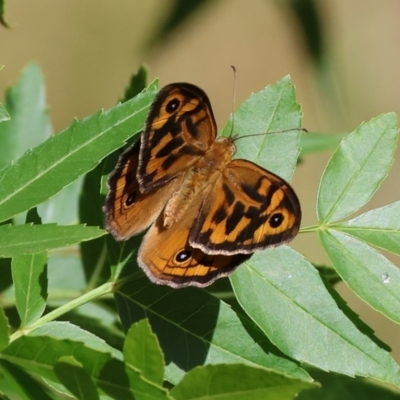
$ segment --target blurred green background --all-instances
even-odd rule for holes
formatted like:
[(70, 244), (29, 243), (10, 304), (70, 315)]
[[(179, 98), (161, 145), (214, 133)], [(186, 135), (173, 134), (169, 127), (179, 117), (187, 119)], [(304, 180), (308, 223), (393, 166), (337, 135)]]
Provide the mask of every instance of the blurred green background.
[[(221, 128), (232, 110), (233, 79), (230, 65), (235, 65), (238, 72), (236, 99), (237, 106), (251, 93), (289, 74), (297, 88), (297, 95), (304, 113), (304, 126), (311, 132), (351, 132), (362, 122), (389, 110), (400, 114), (400, 3), (396, 0), (377, 1), (371, 0), (333, 0), (329, 1), (291, 0), (198, 0), (194, 1), (126, 0), (105, 1), (93, 0), (37, 0), (33, 1), (7, 0), (5, 19), (12, 29), (0, 28), (0, 65), (6, 65), (0, 73), (0, 92), (15, 83), (22, 68), (32, 60), (41, 64), (47, 87), (47, 99), (55, 133), (68, 126), (74, 117), (82, 118), (100, 109), (112, 107), (122, 96), (131, 76), (143, 62), (148, 63), (151, 79), (159, 77), (162, 85), (178, 81), (187, 81), (201, 86), (210, 97), (218, 124)], [(315, 201), (320, 177), (330, 156), (330, 151), (305, 157), (297, 169), (293, 183), (303, 206), (303, 226), (315, 223)], [(400, 327), (370, 309), (340, 283), (335, 287), (350, 305), (376, 332), (377, 336), (393, 348), (393, 355), (400, 363)], [(400, 199), (399, 178), (400, 154), (389, 176), (367, 207), (374, 208)], [(301, 234), (292, 244), (311, 261), (320, 264), (329, 264), (314, 234)], [(168, 34), (163, 30), (173, 18), (175, 9), (182, 11), (182, 3), (189, 14), (178, 27)], [(399, 266), (400, 261), (389, 255), (389, 259)], [(187, 3), (197, 7), (191, 10)]]

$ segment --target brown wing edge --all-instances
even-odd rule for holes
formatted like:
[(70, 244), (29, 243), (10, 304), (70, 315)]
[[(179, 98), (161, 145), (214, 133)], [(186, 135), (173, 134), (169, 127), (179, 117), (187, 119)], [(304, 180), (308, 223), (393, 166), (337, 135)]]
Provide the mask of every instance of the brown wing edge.
[(160, 285), (166, 285), (176, 289), (188, 287), (193, 287), (204, 288), (211, 285), (218, 279), (228, 276), (233, 272), (244, 262), (250, 258), (253, 254), (235, 254), (237, 255), (229, 256), (216, 255), (213, 257), (231, 257), (232, 259), (230, 266), (205, 276), (194, 276), (188, 277), (165, 274), (158, 271), (158, 275), (140, 259), (139, 255), (137, 259), (138, 264), (152, 283)]

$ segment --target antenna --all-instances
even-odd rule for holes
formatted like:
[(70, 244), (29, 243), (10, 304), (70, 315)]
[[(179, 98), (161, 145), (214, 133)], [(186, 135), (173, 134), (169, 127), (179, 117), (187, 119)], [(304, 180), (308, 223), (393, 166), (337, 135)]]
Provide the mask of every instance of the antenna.
[(233, 135), (234, 127), (234, 115), (235, 109), (236, 91), (236, 87), (237, 77), (236, 70), (235, 66), (231, 65), (231, 67), (233, 71), (233, 91), (232, 108), (231, 129), (229, 137), (230, 139)]
[[(230, 133), (229, 138), (233, 138), (234, 124), (234, 113), (236, 108), (235, 104), (236, 98), (237, 74), (237, 71), (235, 67), (236, 66), (231, 65), (231, 67), (233, 71), (233, 92), (231, 122), (231, 129)], [(251, 134), (242, 136), (238, 136), (232, 139), (232, 142), (246, 137), (260, 136), (264, 136), (267, 134), (273, 134), (294, 131), (299, 131), (303, 132), (308, 133), (308, 130), (304, 128), (288, 128), (290, 129), (286, 129), (278, 131), (273, 131), (262, 133)]]
[(233, 141), (236, 141), (240, 139), (245, 138), (257, 136), (265, 136), (265, 135), (281, 133), (293, 131), (299, 131), (303, 132), (308, 133), (308, 130), (305, 128), (288, 128), (290, 129), (286, 129), (278, 131), (273, 131), (262, 133), (251, 134), (242, 136), (238, 136), (233, 139)]

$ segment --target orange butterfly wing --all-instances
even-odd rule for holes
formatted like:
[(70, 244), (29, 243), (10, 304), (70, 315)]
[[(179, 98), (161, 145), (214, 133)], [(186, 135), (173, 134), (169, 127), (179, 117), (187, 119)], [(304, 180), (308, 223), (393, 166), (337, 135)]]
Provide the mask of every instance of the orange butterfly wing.
[(201, 249), (209, 254), (222, 254), (229, 255), (242, 253), (246, 254), (287, 242), (295, 237), (300, 227), (301, 217), (301, 210), (299, 201), (295, 193), (288, 183), (276, 175), (247, 160), (232, 160), (223, 172), (218, 182), (205, 198), (190, 233), (190, 244), (194, 247)]
[(163, 209), (170, 196), (176, 191), (176, 186), (180, 183), (177, 181), (172, 181), (158, 190), (148, 193), (141, 193), (136, 175), (139, 160), (140, 140), (121, 154), (116, 167), (110, 175), (108, 182), (109, 189), (103, 209), (105, 213), (105, 225), (108, 231), (118, 240), (126, 240), (148, 228), (152, 224)]
[(150, 279), (155, 283), (168, 285), (177, 288), (188, 286), (206, 287), (217, 279), (229, 274), (252, 255), (248, 254), (224, 255), (210, 255), (189, 245), (189, 232), (198, 211), (198, 206), (193, 204), (178, 221), (167, 229), (164, 226), (162, 213), (144, 237), (138, 253), (138, 263)]
[(103, 209), (105, 213), (105, 224), (108, 231), (118, 240), (125, 240), (148, 228), (162, 211), (167, 201), (173, 194), (180, 183), (179, 176), (185, 173), (204, 153), (214, 141), (216, 134), (216, 124), (207, 95), (200, 89), (193, 85), (184, 83), (178, 83), (163, 87), (156, 97), (149, 112), (141, 139), (128, 149), (120, 156), (116, 167), (110, 176), (108, 181), (109, 191)]
[(137, 174), (141, 191), (146, 192), (159, 188), (180, 174), (187, 171), (201, 157), (214, 141), (216, 136), (216, 124), (208, 97), (202, 90), (193, 85), (185, 83), (177, 83), (166, 86), (161, 90), (152, 104), (141, 140), (141, 144), (138, 170)]

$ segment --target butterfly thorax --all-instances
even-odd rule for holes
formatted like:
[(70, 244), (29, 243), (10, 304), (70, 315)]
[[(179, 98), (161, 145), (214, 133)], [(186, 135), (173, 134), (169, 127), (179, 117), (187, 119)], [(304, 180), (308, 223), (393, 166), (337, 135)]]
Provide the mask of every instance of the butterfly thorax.
[(217, 180), (222, 178), (222, 173), (231, 160), (236, 148), (232, 140), (224, 137), (218, 137), (212, 144), (210, 148), (197, 161), (185, 174), (178, 189), (173, 195), (167, 203), (164, 212), (164, 227), (168, 228), (183, 215), (188, 208), (192, 206), (200, 207), (202, 204), (193, 204), (196, 199), (204, 198), (204, 195), (198, 196), (202, 193), (212, 190)]
[(236, 151), (236, 147), (233, 141), (233, 138), (229, 138), (220, 136), (214, 141), (208, 151), (204, 154), (204, 159), (206, 163), (210, 163), (212, 168), (217, 168), (221, 170), (224, 170), (226, 166), (231, 160)]

